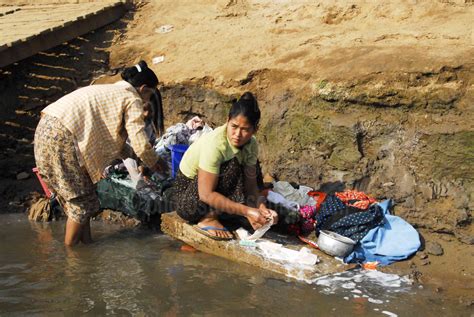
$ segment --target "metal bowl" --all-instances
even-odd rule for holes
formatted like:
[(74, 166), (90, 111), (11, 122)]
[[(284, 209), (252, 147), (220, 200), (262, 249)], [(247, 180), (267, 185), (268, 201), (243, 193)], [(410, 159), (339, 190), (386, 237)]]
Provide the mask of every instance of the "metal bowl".
[(321, 230), (317, 243), (319, 248), (326, 253), (330, 255), (340, 257), (344, 257), (351, 253), (356, 243), (355, 241), (351, 239), (330, 231), (325, 230)]

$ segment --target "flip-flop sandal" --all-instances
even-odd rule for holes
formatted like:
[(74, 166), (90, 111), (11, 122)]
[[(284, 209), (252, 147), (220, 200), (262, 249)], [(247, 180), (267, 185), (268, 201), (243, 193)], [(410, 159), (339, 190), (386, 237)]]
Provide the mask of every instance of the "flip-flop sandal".
[(192, 227), (198, 232), (214, 240), (231, 240), (235, 238), (231, 237), (221, 237), (213, 235), (210, 232), (209, 234), (209, 230), (224, 231), (231, 232), (226, 228), (220, 228), (212, 226), (199, 227), (198, 225), (193, 225)]

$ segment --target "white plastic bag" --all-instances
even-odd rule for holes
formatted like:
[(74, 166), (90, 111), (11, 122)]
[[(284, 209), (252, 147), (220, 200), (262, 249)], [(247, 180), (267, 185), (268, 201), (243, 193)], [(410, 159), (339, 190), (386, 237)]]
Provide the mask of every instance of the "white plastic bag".
[(202, 129), (196, 131), (195, 133), (190, 136), (189, 140), (189, 144), (191, 144), (196, 141), (203, 135), (212, 131), (214, 130), (206, 124), (205, 124)]
[(143, 187), (145, 184), (142, 174), (138, 171), (138, 167), (137, 163), (134, 159), (130, 158), (126, 158), (128, 159), (123, 160), (123, 162), (130, 176), (132, 183), (133, 188), (137, 189), (138, 188)]

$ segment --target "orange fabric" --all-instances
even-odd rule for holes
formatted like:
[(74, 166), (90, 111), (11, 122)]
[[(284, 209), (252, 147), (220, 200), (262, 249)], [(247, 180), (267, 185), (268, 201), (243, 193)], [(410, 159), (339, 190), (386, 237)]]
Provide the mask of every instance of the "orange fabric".
[[(377, 202), (374, 198), (369, 196), (365, 193), (354, 190), (345, 190), (347, 191), (335, 193), (336, 196), (343, 202), (347, 205), (350, 206), (365, 210), (366, 209), (368, 209), (370, 205), (376, 202)], [(350, 201), (355, 201), (353, 200), (358, 200), (355, 202), (350, 203), (352, 202)]]
[(311, 191), (307, 193), (307, 195), (312, 197), (315, 199), (316, 203), (316, 211), (319, 211), (321, 205), (324, 201), (327, 195), (326, 193), (322, 192), (315, 191)]
[(196, 250), (195, 248), (189, 245), (185, 245), (187, 244), (183, 245), (182, 245), (180, 249), (182, 250), (180, 251), (191, 252), (195, 252)]
[(378, 261), (373, 261), (375, 262), (368, 262), (363, 264), (362, 267), (367, 270), (376, 270), (379, 263)]
[(319, 249), (319, 247), (316, 242), (315, 242), (304, 237), (300, 235), (298, 235), (298, 238), (303, 242), (307, 244), (316, 249)]

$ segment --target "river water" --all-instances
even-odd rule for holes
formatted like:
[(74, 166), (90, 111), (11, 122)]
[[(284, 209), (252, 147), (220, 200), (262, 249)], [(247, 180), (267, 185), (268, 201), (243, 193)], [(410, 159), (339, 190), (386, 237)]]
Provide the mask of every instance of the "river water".
[(55, 222), (47, 224), (29, 222), (25, 215), (13, 214), (0, 215), (0, 315), (136, 315), (140, 316), (155, 315), (166, 316), (213, 315), (318, 316), (470, 316), (466, 309), (438, 295), (411, 283), (407, 278), (383, 274), (379, 272), (357, 270), (315, 280), (312, 284), (281, 278), (257, 268), (198, 252), (185, 252), (180, 249), (181, 243), (165, 235), (143, 229), (124, 229), (117, 226), (98, 222), (92, 222), (93, 237), (98, 241), (89, 246), (79, 246), (72, 250), (65, 248), (62, 243), (64, 222)]

